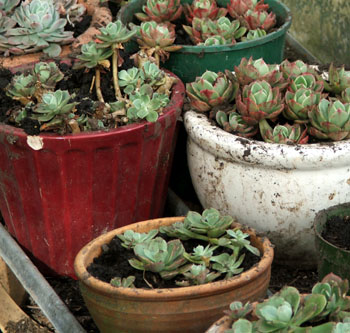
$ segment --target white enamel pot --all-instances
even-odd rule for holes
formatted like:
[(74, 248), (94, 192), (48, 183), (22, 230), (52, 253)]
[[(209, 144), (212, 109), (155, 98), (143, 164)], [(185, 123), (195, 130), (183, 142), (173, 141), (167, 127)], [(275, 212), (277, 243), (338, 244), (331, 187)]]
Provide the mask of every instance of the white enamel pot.
[(188, 163), (193, 185), (203, 208), (214, 207), (223, 213), (233, 215), (242, 223), (264, 233), (276, 247), (276, 260), (284, 264), (311, 267), (316, 267), (316, 253), (312, 223), (317, 212), (330, 206), (350, 201), (350, 141), (332, 142), (316, 144), (296, 145), (273, 144), (242, 138), (229, 133), (210, 123), (206, 115), (190, 111), (184, 114), (185, 127), (188, 134), (187, 149)]

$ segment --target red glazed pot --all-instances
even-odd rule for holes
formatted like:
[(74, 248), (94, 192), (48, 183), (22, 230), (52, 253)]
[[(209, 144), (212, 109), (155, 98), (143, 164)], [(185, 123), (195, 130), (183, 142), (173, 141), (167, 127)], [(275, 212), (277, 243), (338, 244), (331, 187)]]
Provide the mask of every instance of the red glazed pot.
[(177, 119), (181, 112), (185, 92), (183, 83), (179, 80), (173, 88), (170, 104), (156, 123), (133, 124), (112, 130), (68, 135), (40, 134), (39, 150), (34, 150), (28, 143), (31, 138), (20, 129), (0, 123), (0, 209), (9, 231), (26, 250), (33, 255), (37, 266), (47, 274), (53, 272), (74, 277), (73, 263), (75, 256), (84, 245), (96, 237), (110, 230), (138, 221), (162, 216), (168, 185), (170, 170), (177, 133), (176, 128)]
[[(168, 226), (176, 222), (183, 221), (184, 217), (170, 217), (140, 222), (114, 230), (95, 239), (81, 249), (75, 260), (75, 271), (79, 281), (80, 289), (86, 305), (101, 333), (115, 333), (119, 332), (128, 333), (200, 333), (205, 331), (214, 321), (219, 319), (232, 301), (251, 302), (264, 298), (269, 284), (274, 251), (270, 242), (267, 238), (258, 236), (253, 229), (243, 228), (242, 230), (250, 235), (250, 239), (253, 246), (257, 247), (262, 255), (261, 260), (251, 268), (238, 275), (226, 280), (221, 280), (197, 286), (157, 289), (127, 288), (115, 287), (92, 276), (87, 270), (92, 261), (101, 254), (103, 246), (109, 243), (117, 234), (121, 234), (127, 230), (143, 233), (164, 226)], [(235, 223), (231, 227), (241, 226)]]

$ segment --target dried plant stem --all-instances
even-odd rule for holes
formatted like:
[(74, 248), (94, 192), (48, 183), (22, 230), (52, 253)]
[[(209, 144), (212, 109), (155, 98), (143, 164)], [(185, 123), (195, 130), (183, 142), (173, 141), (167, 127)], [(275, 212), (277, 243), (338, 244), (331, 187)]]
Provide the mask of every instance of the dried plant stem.
[(160, 58), (158, 53), (155, 53), (155, 56), (156, 64), (159, 68), (160, 66)]
[(95, 79), (95, 85), (96, 93), (97, 97), (100, 102), (104, 103), (104, 100), (101, 89), (101, 73), (99, 68), (98, 65), (95, 69), (95, 74), (96, 72)]
[(113, 79), (113, 83), (115, 91), (115, 95), (117, 100), (122, 100), (123, 98), (119, 85), (118, 78), (118, 48), (114, 48), (114, 52), (112, 58), (112, 67)]

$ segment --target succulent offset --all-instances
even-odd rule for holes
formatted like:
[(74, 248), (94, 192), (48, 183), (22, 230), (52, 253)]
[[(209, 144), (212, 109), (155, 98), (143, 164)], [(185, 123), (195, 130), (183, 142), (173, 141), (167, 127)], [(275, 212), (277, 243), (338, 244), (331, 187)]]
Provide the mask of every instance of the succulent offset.
[(141, 21), (154, 21), (158, 23), (164, 23), (169, 24), (179, 18), (182, 12), (182, 6), (179, 0), (147, 0), (147, 2), (142, 8), (144, 13), (136, 13), (135, 16)]
[(268, 82), (263, 80), (261, 81), (255, 81), (246, 86), (244, 86), (242, 92), (237, 95), (236, 100), (237, 108), (241, 115), (244, 121), (251, 125), (256, 125), (261, 119), (271, 119), (275, 118), (283, 111), (284, 105), (279, 88), (272, 88)]
[(237, 90), (237, 85), (233, 82), (223, 73), (217, 73), (210, 71), (206, 71), (202, 76), (197, 78), (195, 82), (186, 84), (186, 88), (187, 94), (190, 100), (191, 105), (195, 110), (203, 112), (208, 111), (213, 107), (219, 105), (226, 104), (233, 100), (234, 97)]
[(350, 132), (350, 104), (344, 104), (337, 100), (333, 102), (326, 99), (322, 99), (318, 105), (309, 112), (309, 116), (311, 125), (309, 128), (309, 133), (314, 136), (320, 139), (330, 139), (336, 141), (342, 140), (348, 137)]
[(340, 278), (331, 273), (324, 278), (321, 283), (317, 283), (313, 288), (311, 294), (301, 295), (297, 289), (293, 287), (284, 287), (282, 290), (263, 302), (259, 303), (255, 306), (254, 316), (251, 316), (252, 309), (241, 304), (233, 303), (235, 314), (232, 318), (234, 321), (231, 329), (226, 331), (228, 333), (236, 333), (240, 332), (244, 333), (283, 332), (315, 332), (324, 333), (347, 332), (350, 328), (350, 302), (346, 295), (348, 290), (348, 285), (347, 280), (342, 281)]
[(61, 51), (60, 45), (70, 43), (74, 40), (72, 32), (63, 30), (68, 20), (59, 17), (61, 16), (52, 0), (33, 0), (29, 2), (26, 1), (16, 8), (11, 18), (16, 22), (16, 26), (9, 28), (2, 36), (1, 41), (1, 49), (6, 47), (5, 56), (11, 53), (18, 54), (40, 51), (41, 50), (52, 57), (58, 56)]
[(184, 4), (184, 10), (187, 22), (191, 24), (195, 16), (200, 19), (204, 19), (208, 18), (212, 20), (216, 20), (227, 15), (227, 9), (217, 6), (216, 0), (194, 0), (191, 5), (189, 4)]

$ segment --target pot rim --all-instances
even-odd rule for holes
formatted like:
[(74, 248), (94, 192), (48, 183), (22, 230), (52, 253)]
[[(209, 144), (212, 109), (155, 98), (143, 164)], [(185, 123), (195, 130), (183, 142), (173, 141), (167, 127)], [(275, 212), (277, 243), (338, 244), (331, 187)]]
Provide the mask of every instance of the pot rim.
[[(155, 123), (144, 121), (140, 123), (135, 123), (119, 127), (114, 129), (94, 131), (89, 131), (73, 134), (72, 133), (61, 135), (54, 133), (45, 133), (43, 132), (35, 136), (45, 139), (45, 142), (61, 140), (67, 138), (71, 140), (85, 140), (88, 138), (94, 139), (94, 138), (111, 136), (117, 133), (121, 133), (133, 131), (143, 127), (156, 126), (159, 121), (163, 121), (166, 116), (172, 111), (173, 111), (179, 114), (181, 113), (185, 92), (185, 87), (181, 80), (173, 73), (167, 70), (163, 69), (165, 72), (178, 79), (172, 88), (172, 92), (170, 102), (164, 109), (163, 113)], [(14, 126), (5, 124), (0, 122), (0, 134), (21, 137), (21, 138), (30, 137), (30, 135), (27, 135), (22, 128), (18, 128)]]
[[(86, 270), (86, 266), (92, 262), (94, 255), (90, 261), (88, 257), (93, 251), (97, 256), (101, 251), (101, 245), (110, 241), (115, 235), (120, 234), (129, 229), (136, 230), (152, 223), (152, 228), (147, 230), (155, 229), (161, 225), (169, 225), (176, 222), (184, 220), (184, 217), (168, 217), (149, 220), (136, 223), (119, 228), (113, 230), (96, 238), (81, 249), (75, 258), (74, 267), (77, 276), (81, 283), (85, 284), (90, 288), (96, 290), (100, 293), (114, 296), (120, 298), (153, 300), (158, 301), (162, 299), (172, 300), (188, 298), (187, 299), (202, 297), (206, 295), (221, 294), (228, 290), (234, 289), (237, 286), (241, 286), (250, 283), (271, 267), (274, 252), (273, 247), (268, 238), (256, 236), (258, 241), (260, 241), (264, 250), (261, 260), (253, 267), (237, 276), (226, 280), (222, 280), (205, 284), (204, 285), (174, 288), (166, 288), (150, 290), (141, 288), (131, 288), (115, 287), (94, 277)], [(244, 228), (244, 230), (254, 235), (255, 231), (250, 228)]]
[[(275, 31), (269, 33), (265, 36), (255, 40), (247, 41), (240, 42), (234, 45), (203, 46), (195, 45), (177, 44), (183, 48), (181, 48), (173, 53), (192, 53), (196, 54), (205, 52), (206, 53), (214, 53), (226, 51), (234, 51), (251, 48), (265, 44), (282, 36), (290, 27), (292, 23), (292, 17), (290, 9), (286, 5), (279, 1), (275, 0), (271, 0), (277, 5), (281, 7), (285, 14), (284, 23)], [(118, 18), (121, 19), (125, 11), (129, 6), (128, 4), (122, 8), (118, 14)]]
[(191, 140), (205, 150), (213, 155), (230, 162), (258, 165), (261, 165), (278, 169), (291, 169), (306, 170), (310, 169), (348, 166), (350, 163), (350, 140), (343, 141), (293, 145), (269, 143), (241, 137), (227, 132), (210, 122), (206, 114), (196, 112), (191, 110), (184, 113), (184, 125)]

